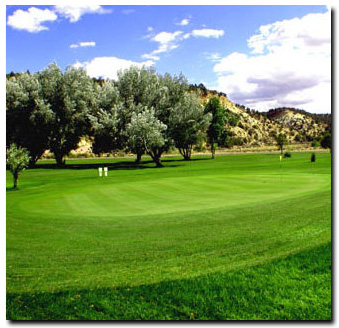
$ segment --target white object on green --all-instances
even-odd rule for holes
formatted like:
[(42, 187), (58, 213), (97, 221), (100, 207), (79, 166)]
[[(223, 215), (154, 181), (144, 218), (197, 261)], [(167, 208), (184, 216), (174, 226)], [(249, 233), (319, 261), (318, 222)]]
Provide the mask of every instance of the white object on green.
[(108, 167), (104, 167), (104, 175), (107, 176), (108, 174)]
[(99, 177), (103, 176), (102, 175), (102, 167), (99, 167), (98, 169)]

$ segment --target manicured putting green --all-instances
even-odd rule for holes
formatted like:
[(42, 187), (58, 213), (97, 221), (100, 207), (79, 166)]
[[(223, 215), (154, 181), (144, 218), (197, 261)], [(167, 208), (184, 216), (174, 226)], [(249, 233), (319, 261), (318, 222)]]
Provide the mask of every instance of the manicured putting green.
[(19, 204), (23, 212), (27, 207), (31, 214), (44, 215), (49, 212), (60, 217), (76, 217), (80, 215), (84, 218), (91, 217), (103, 217), (110, 218), (140, 215), (147, 215), (197, 211), (202, 210), (233, 207), (253, 203), (258, 204), (290, 197), (294, 197), (304, 193), (320, 190), (329, 183), (327, 178), (321, 175), (300, 174), (297, 179), (294, 175), (285, 175), (283, 181), (276, 175), (252, 174), (237, 175), (224, 173), (222, 174), (204, 175), (185, 177), (165, 177), (160, 179), (155, 175), (148, 179), (136, 181), (116, 181), (116, 176), (108, 177), (104, 184), (97, 183), (93, 184), (89, 183), (82, 184), (77, 188), (65, 182), (66, 192), (60, 192), (60, 190), (53, 190), (47, 194), (41, 193), (32, 199), (28, 199)]

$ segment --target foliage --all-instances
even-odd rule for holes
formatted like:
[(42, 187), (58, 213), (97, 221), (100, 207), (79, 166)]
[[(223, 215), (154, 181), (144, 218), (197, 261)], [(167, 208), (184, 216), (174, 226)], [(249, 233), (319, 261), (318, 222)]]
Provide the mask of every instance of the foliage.
[(290, 158), (291, 157), (291, 153), (289, 152), (285, 152), (284, 154), (284, 158)]
[(211, 122), (208, 128), (207, 132), (208, 142), (211, 148), (212, 158), (214, 159), (216, 149), (217, 145), (222, 143), (222, 137), (224, 133), (225, 129), (225, 125), (226, 117), (225, 108), (222, 106), (218, 97), (211, 97), (205, 105), (205, 113), (210, 113), (212, 116)]
[(279, 134), (275, 136), (276, 143), (281, 153), (282, 154), (283, 154), (283, 150), (285, 145), (286, 145), (287, 141), (287, 138), (285, 134), (281, 132)]
[(17, 145), (15, 144), (11, 144), (9, 148), (7, 149), (6, 154), (6, 164), (13, 176), (13, 188), (17, 188), (19, 173), (27, 167), (29, 163), (30, 159), (29, 153), (27, 149), (21, 147), (17, 147)]
[(315, 153), (312, 153), (311, 158), (311, 162), (315, 162), (316, 161), (316, 157)]
[(315, 148), (319, 147), (320, 145), (319, 141), (315, 140), (313, 142), (312, 140), (311, 146)]
[(162, 152), (162, 148), (166, 141), (164, 137), (163, 132), (167, 130), (167, 126), (160, 121), (155, 117), (153, 109), (149, 110), (147, 108), (139, 114), (132, 113), (131, 122), (127, 124), (126, 130), (129, 137), (128, 141), (132, 149), (144, 149), (146, 153), (150, 155), (158, 168), (162, 166), (160, 158)]
[(230, 125), (231, 126), (237, 126), (239, 122), (239, 116), (228, 109), (226, 107), (225, 112), (225, 123)]
[(40, 82), (37, 75), (32, 75), (28, 73), (23, 73), (14, 76), (6, 80), (6, 140), (7, 146), (13, 143), (25, 148), (30, 152), (30, 164), (33, 165), (41, 156), (48, 147), (48, 138), (50, 131), (50, 121), (52, 116), (52, 112), (49, 106), (42, 97), (42, 90)]
[(199, 98), (195, 93), (185, 93), (179, 102), (173, 109), (170, 115), (169, 122), (170, 135), (174, 141), (175, 145), (185, 160), (190, 160), (193, 146), (198, 144), (202, 140), (204, 139), (205, 133), (211, 119), (211, 114), (209, 113), (205, 114)]
[(329, 148), (331, 151), (332, 145), (332, 140), (331, 133), (326, 133), (322, 139), (321, 142), (321, 146), (326, 149)]
[(91, 108), (95, 106), (93, 82), (83, 69), (78, 69), (70, 67), (63, 73), (59, 67), (55, 64), (51, 64), (38, 75), (41, 82), (43, 98), (53, 113), (50, 121), (51, 129), (49, 137), (49, 147), (54, 154), (58, 165), (60, 166), (64, 164), (64, 156), (68, 154), (71, 150), (76, 148), (81, 136), (85, 135), (89, 129), (90, 123), (88, 118), (88, 114)]
[(108, 152), (119, 148), (118, 137), (119, 130), (118, 129), (118, 114), (122, 106), (118, 90), (113, 81), (106, 81), (105, 83), (95, 84), (94, 90), (95, 100), (95, 104), (94, 106), (88, 115), (91, 125), (90, 126), (90, 134), (92, 134), (94, 138), (92, 146), (93, 152), (97, 154)]
[[(137, 154), (137, 161), (139, 162), (142, 154), (146, 151), (143, 143), (134, 142), (130, 143), (130, 137), (128, 134), (127, 127), (130, 122), (133, 115), (141, 113), (146, 109), (153, 111), (153, 115), (164, 124), (168, 127), (168, 117), (174, 105), (178, 101), (176, 97), (180, 99), (182, 94), (180, 86), (183, 81), (181, 79), (172, 78), (169, 74), (162, 77), (155, 72), (154, 68), (144, 68), (132, 67), (118, 73), (118, 78), (116, 85), (123, 105), (119, 108), (117, 120), (117, 128), (120, 132), (118, 135), (118, 142), (121, 149), (133, 146), (130, 150)], [(158, 147), (157, 153), (161, 155), (164, 151), (169, 149), (170, 145), (170, 139), (168, 135), (168, 131), (161, 131), (164, 135), (164, 142), (161, 147)]]

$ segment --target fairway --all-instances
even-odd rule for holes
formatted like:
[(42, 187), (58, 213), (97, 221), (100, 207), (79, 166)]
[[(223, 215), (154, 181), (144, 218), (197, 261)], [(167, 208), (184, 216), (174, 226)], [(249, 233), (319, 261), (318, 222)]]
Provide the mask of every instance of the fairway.
[[(163, 307), (157, 313), (155, 293), (169, 295), (166, 304), (173, 302), (173, 288), (185, 289), (187, 285), (207, 285), (210, 289), (201, 294), (191, 289), (177, 302), (185, 305), (185, 297), (191, 300), (195, 297), (209, 303), (221, 296), (216, 291), (223, 287), (219, 280), (241, 282), (246, 291), (258, 277), (267, 277), (267, 284), (260, 288), (276, 296), (276, 299), (257, 291), (258, 302), (266, 306), (261, 313), (243, 312), (226, 312), (226, 300), (220, 304), (222, 310), (206, 315), (205, 319), (311, 319), (330, 319), (331, 295), (330, 257), (331, 229), (331, 154), (318, 152), (315, 164), (310, 162), (311, 153), (293, 153), (291, 158), (284, 158), (280, 163), (278, 154), (252, 154), (217, 156), (215, 161), (200, 155), (187, 162), (175, 157), (167, 157), (163, 162), (164, 168), (158, 169), (146, 159), (139, 165), (125, 159), (69, 160), (65, 169), (56, 169), (54, 165), (40, 161), (36, 168), (24, 171), (19, 177), (19, 190), (12, 190), (12, 176), (7, 171), (7, 293), (10, 300), (7, 319), (23, 318), (32, 319), (44, 318), (44, 308), (49, 311), (55, 300), (71, 298), (83, 292), (93, 296), (88, 305), (61, 305), (54, 312), (60, 314), (56, 318), (89, 319), (171, 319), (171, 309)], [(309, 268), (314, 262), (309, 260), (317, 252), (321, 252), (314, 258), (324, 258), (326, 272), (307, 275), (303, 270), (298, 277), (311, 279), (303, 285), (298, 278), (288, 277), (295, 267), (297, 273), (306, 261)], [(134, 301), (124, 294), (126, 289), (141, 290), (143, 301), (138, 297), (140, 309), (114, 316), (119, 307), (116, 303), (113, 310), (109, 302), (122, 293), (118, 300), (121, 307)], [(234, 297), (240, 308), (246, 309), (249, 299), (243, 299), (236, 288), (223, 297)], [(281, 304), (282, 299), (298, 309), (286, 311), (285, 303), (282, 316), (268, 307)], [(199, 319), (198, 315), (190, 316), (197, 304), (192, 302), (183, 319)], [(290, 294), (280, 296), (280, 285), (291, 283)], [(108, 166), (108, 177), (98, 177), (98, 166)], [(33, 315), (34, 310), (29, 295), (37, 298), (36, 308), (41, 309)], [(292, 269), (277, 272), (273, 269), (291, 264)], [(75, 314), (81, 306), (87, 308), (80, 315)], [(151, 309), (148, 316), (141, 310), (145, 307)], [(101, 306), (93, 305), (93, 298)], [(156, 292), (159, 285), (166, 286)], [(253, 274), (256, 278), (245, 280)], [(28, 300), (20, 303), (20, 297)], [(307, 297), (299, 304), (301, 297)]]

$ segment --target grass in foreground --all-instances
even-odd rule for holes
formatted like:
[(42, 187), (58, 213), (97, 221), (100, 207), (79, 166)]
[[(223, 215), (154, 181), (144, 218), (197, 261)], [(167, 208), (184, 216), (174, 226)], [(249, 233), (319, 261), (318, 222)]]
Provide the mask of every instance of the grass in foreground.
[(153, 164), (144, 163), (140, 168), (131, 163), (107, 162), (110, 168), (109, 178), (97, 178), (97, 162), (75, 161), (68, 168), (59, 170), (47, 165), (40, 168), (24, 171), (17, 191), (7, 190), (7, 275), (8, 319), (160, 319), (309, 319), (328, 320), (330, 316), (330, 285), (331, 189), (330, 154), (318, 154), (316, 163), (310, 163), (310, 154), (293, 154), (292, 158), (284, 160), (280, 168), (277, 155), (251, 155), (219, 156), (215, 161), (203, 159), (187, 163), (176, 159), (168, 160), (163, 169), (152, 169)]
[(8, 317), (17, 320), (134, 320), (291, 320), (331, 320), (331, 245), (327, 244), (268, 264), (226, 273), (209, 274), (192, 279), (167, 281), (152, 285), (144, 285), (133, 287), (104, 288), (91, 290), (72, 290), (54, 293), (12, 294), (7, 298)]

